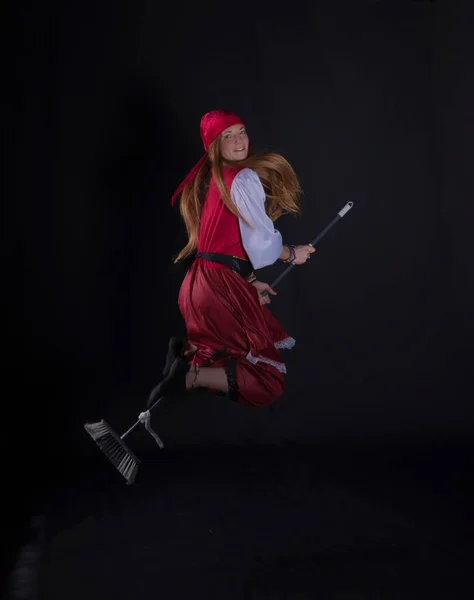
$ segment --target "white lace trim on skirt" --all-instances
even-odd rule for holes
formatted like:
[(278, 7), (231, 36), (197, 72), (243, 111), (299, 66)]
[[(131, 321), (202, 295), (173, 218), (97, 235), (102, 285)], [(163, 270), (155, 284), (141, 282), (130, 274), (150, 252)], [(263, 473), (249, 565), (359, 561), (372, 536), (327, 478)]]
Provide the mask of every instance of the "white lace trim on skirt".
[[(282, 373), (287, 374), (286, 365), (283, 363), (277, 362), (262, 356), (254, 357), (250, 351), (246, 358), (253, 364), (257, 364), (258, 362), (262, 362), (273, 366)], [(292, 349), (295, 344), (295, 338), (289, 337), (275, 343), (275, 347), (279, 349)]]

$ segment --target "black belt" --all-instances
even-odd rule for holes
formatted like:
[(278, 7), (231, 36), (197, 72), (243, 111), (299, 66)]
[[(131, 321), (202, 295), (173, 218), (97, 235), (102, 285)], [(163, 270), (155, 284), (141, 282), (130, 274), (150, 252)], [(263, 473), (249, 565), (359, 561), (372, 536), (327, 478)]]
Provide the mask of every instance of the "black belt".
[(205, 252), (201, 253), (197, 253), (195, 258), (199, 258), (227, 266), (233, 271), (246, 279), (253, 273), (253, 268), (250, 262), (244, 259), (230, 255), (215, 253), (208, 253)]

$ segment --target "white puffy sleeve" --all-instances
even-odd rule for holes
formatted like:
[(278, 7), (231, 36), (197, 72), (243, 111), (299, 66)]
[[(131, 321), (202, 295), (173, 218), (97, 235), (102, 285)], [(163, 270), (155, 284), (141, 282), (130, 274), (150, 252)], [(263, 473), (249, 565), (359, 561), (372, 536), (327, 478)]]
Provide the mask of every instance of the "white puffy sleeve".
[(267, 215), (265, 209), (265, 193), (261, 182), (255, 171), (245, 168), (236, 175), (231, 186), (231, 198), (248, 224), (239, 219), (239, 224), (243, 245), (254, 268), (259, 269), (271, 265), (280, 257), (283, 246), (281, 233), (274, 228), (273, 222)]

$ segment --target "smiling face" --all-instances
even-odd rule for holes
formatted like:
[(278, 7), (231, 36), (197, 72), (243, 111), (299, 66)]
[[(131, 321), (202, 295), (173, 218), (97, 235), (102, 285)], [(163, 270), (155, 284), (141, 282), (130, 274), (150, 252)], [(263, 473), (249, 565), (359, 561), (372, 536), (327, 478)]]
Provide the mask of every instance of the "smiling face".
[(245, 127), (242, 125), (233, 125), (225, 130), (220, 137), (220, 148), (223, 159), (227, 161), (237, 161), (246, 159), (248, 155), (249, 145), (249, 139)]

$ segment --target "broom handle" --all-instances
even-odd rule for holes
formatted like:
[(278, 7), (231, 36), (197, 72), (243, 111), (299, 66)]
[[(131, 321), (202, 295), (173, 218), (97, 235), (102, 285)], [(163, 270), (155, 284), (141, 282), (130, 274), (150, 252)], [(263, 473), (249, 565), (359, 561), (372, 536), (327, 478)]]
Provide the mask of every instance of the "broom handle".
[(121, 440), (128, 436), (140, 422), (140, 420), (137, 420), (125, 433), (120, 436), (120, 438)]
[[(120, 439), (124, 439), (126, 437), (142, 422), (139, 418), (127, 431), (120, 436)], [(161, 402), (164, 398), (164, 396), (159, 398), (158, 398), (150, 408), (145, 412), (150, 412), (154, 409), (157, 404)], [(146, 413), (141, 413), (144, 414)]]
[[(315, 246), (328, 232), (353, 206), (353, 202), (350, 201), (340, 210), (336, 216), (308, 245)], [(280, 282), (296, 265), (294, 264), (290, 264), (272, 283), (270, 287), (274, 289)], [(267, 296), (269, 292), (265, 291), (260, 295)]]

